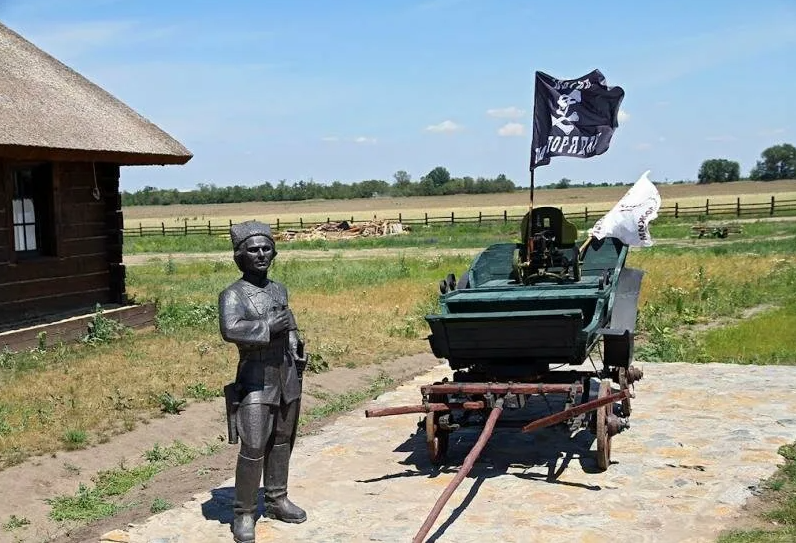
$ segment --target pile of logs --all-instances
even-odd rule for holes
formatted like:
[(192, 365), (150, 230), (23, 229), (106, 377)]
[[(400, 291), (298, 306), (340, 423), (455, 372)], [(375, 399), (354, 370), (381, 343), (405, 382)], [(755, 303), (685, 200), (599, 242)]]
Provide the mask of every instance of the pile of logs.
[(376, 220), (363, 222), (353, 222), (345, 221), (329, 223), (321, 223), (299, 230), (291, 229), (274, 232), (274, 236), (277, 241), (310, 240), (326, 239), (328, 240), (349, 239), (358, 237), (379, 236), (402, 234), (410, 231), (409, 227), (399, 222), (392, 222), (385, 220)]

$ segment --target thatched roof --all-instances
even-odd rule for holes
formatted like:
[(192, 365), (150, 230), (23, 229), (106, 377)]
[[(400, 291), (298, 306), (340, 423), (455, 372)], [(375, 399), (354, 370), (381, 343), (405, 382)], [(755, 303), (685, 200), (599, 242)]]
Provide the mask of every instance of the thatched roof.
[(107, 161), (122, 164), (184, 164), (193, 156), (183, 145), (110, 94), (46, 53), (5, 26), (0, 23), (0, 156), (46, 159)]

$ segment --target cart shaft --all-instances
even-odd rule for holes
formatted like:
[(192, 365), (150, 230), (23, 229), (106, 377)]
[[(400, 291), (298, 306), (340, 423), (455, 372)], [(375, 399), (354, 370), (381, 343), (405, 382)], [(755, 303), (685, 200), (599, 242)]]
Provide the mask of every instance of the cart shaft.
[(630, 396), (630, 391), (626, 389), (617, 393), (606, 396), (602, 398), (590, 401), (571, 408), (569, 408), (549, 416), (533, 421), (522, 428), (522, 432), (529, 432), (553, 425), (586, 412), (594, 410), (614, 402), (620, 401)]
[(498, 418), (499, 418), (503, 410), (503, 399), (499, 398), (492, 409), (482, 432), (473, 448), (465, 459), (462, 466), (454, 478), (448, 485), (443, 493), (438, 499), (421, 528), (413, 539), (413, 543), (421, 543), (433, 525), (448, 500), (459, 485), (466, 477), (491, 436)]
[(482, 409), (486, 406), (483, 401), (471, 401), (473, 402), (453, 403), (427, 403), (419, 405), (411, 405), (372, 409), (366, 410), (366, 418), (415, 413), (426, 413), (440, 411), (448, 411), (452, 409), (477, 410)]

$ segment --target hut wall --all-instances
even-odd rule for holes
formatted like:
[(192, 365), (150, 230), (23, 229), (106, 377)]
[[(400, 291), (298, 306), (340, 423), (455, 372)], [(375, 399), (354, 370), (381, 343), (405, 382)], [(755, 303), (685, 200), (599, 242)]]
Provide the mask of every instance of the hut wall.
[[(11, 257), (10, 250), (11, 237), (10, 226), (11, 220), (9, 206), (10, 208), (10, 196), (7, 191), (6, 187), (7, 183), (5, 183), (2, 176), (0, 176), (0, 284), (9, 272), (9, 262)], [(2, 161), (0, 161), (0, 173), (2, 170)], [(0, 297), (0, 304), (4, 300)]]
[(122, 216), (119, 189), (119, 167), (113, 164), (76, 162), (57, 162), (52, 165), (52, 232), (54, 237), (50, 255), (27, 258), (17, 257), (13, 247), (10, 211), (12, 185), (8, 171), (8, 162), (4, 162), (4, 187), (0, 189), (0, 326), (6, 328), (15, 323), (23, 324), (52, 315), (90, 310), (97, 304), (125, 303), (124, 282), (124, 268), (122, 264)]

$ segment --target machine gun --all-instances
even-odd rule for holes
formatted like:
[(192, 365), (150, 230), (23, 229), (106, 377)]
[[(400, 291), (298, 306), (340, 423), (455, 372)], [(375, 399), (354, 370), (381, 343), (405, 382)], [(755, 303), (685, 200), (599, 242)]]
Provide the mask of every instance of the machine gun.
[[(514, 266), (518, 281), (525, 285), (529, 285), (544, 281), (554, 281), (559, 283), (577, 282), (581, 279), (580, 260), (580, 252), (575, 243), (578, 232), (577, 227), (567, 220), (560, 209), (553, 207), (539, 207), (526, 214), (521, 223), (522, 242), (519, 248), (518, 259)], [(527, 228), (529, 219), (531, 228)]]

